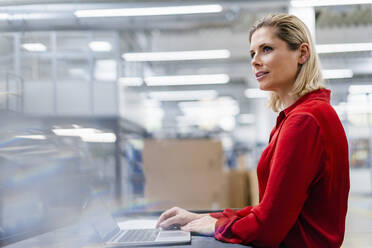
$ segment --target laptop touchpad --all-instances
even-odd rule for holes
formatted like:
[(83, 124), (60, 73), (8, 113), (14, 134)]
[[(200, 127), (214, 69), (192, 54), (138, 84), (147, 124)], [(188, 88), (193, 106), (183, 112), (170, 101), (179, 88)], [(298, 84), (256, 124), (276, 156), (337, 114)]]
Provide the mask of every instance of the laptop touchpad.
[(186, 240), (190, 238), (190, 234), (189, 232), (181, 231), (161, 231), (158, 236), (157, 240), (166, 240), (170, 239), (173, 240), (177, 239), (182, 240)]

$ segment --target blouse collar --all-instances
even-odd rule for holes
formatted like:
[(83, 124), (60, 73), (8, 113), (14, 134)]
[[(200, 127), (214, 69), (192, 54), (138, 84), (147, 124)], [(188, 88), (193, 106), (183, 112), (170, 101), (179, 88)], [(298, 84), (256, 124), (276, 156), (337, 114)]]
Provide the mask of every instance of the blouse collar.
[(276, 127), (280, 126), (279, 125), (285, 117), (289, 115), (297, 106), (306, 101), (313, 100), (315, 99), (325, 101), (329, 103), (330, 101), (330, 95), (331, 91), (327, 89), (317, 89), (319, 90), (312, 91), (301, 97), (291, 105), (280, 112), (277, 118), (276, 123)]
[(316, 100), (321, 100), (325, 101), (329, 103), (330, 101), (330, 95), (331, 91), (327, 89), (320, 89), (308, 93), (305, 95), (301, 97), (294, 103), (282, 111), (286, 117), (293, 109), (294, 109), (299, 105), (304, 102), (309, 100), (313, 100), (318, 99)]

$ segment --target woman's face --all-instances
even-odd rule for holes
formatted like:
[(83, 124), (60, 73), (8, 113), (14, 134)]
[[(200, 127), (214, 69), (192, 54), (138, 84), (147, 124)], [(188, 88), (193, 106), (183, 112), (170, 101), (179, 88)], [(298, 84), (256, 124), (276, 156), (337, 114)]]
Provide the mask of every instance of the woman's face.
[(298, 50), (293, 51), (289, 49), (285, 41), (282, 40), (275, 36), (274, 28), (270, 27), (261, 27), (252, 34), (250, 51), (252, 59), (251, 66), (254, 74), (259, 83), (260, 90), (273, 91), (283, 96), (290, 91), (296, 78), (300, 54)]

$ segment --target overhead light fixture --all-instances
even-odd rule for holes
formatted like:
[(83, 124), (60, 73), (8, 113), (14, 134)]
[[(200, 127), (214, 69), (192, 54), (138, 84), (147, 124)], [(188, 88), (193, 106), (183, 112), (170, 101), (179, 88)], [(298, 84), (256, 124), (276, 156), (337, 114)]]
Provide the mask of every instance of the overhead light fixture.
[(269, 92), (267, 91), (260, 90), (259, 88), (248, 88), (250, 89), (246, 89), (244, 93), (247, 98), (267, 98), (269, 96)]
[(217, 13), (222, 12), (223, 8), (221, 5), (216, 4), (214, 5), (196, 5), (182, 6), (178, 6), (156, 7), (134, 8), (110, 9), (99, 9), (79, 10), (74, 12), (75, 16), (80, 18), (93, 17), (119, 17), (142, 16), (172, 15), (193, 14), (213, 13)]
[(46, 136), (42, 135), (20, 135), (15, 137), (18, 138), (29, 139), (36, 140), (46, 140)]
[(162, 91), (152, 92), (148, 93), (149, 97), (153, 98), (160, 101), (182, 101), (203, 100), (208, 100), (216, 98), (218, 94), (216, 90), (190, 90), (188, 91)]
[(10, 18), (10, 15), (6, 13), (0, 13), (0, 20), (6, 20)]
[(190, 60), (194, 60), (217, 59), (225, 59), (230, 57), (231, 55), (230, 51), (226, 49), (220, 50), (210, 50), (188, 51), (183, 51), (163, 52), (159, 52), (137, 53), (124, 53), (122, 56), (123, 59), (129, 62), (133, 62), (156, 61), (169, 61)]
[(92, 51), (99, 52), (107, 52), (112, 50), (112, 48), (111, 43), (110, 43), (106, 41), (93, 41), (89, 43), (89, 46)]
[(24, 43), (23, 45), (22, 43), (22, 48), (28, 51), (33, 52), (43, 52), (47, 50), (46, 46), (44, 44), (40, 43)]
[(114, 143), (116, 140), (116, 135), (113, 133), (96, 133), (94, 134), (90, 134), (81, 136), (81, 139), (85, 142), (90, 142), (107, 143)]
[(143, 83), (143, 79), (140, 77), (123, 77), (119, 78), (119, 84), (122, 86), (141, 86)]
[(316, 49), (317, 53), (321, 54), (324, 53), (338, 53), (349, 52), (368, 51), (372, 51), (372, 43), (346, 43), (342, 44), (322, 44), (316, 45)]
[(101, 131), (97, 129), (91, 128), (74, 128), (70, 129), (53, 129), (52, 131), (57, 135), (62, 136), (66, 136), (79, 137), (85, 142), (97, 142), (108, 143), (112, 143), (116, 141), (116, 135), (113, 133), (104, 133)]
[(351, 78), (353, 77), (353, 73), (352, 70), (348, 69), (334, 69), (332, 70), (322, 70), (324, 80), (325, 79), (334, 79), (347, 78)]
[(351, 85), (349, 86), (349, 90), (348, 90), (350, 94), (368, 94), (366, 93), (371, 94), (372, 92), (372, 85), (368, 84), (370, 85)]
[(56, 135), (65, 136), (79, 136), (93, 134), (100, 132), (99, 130), (91, 128), (78, 128), (62, 129), (56, 128), (58, 129), (52, 129), (52, 130)]
[(205, 75), (190, 75), (168, 76), (160, 76), (146, 77), (145, 79), (145, 83), (149, 86), (161, 86), (182, 85), (192, 85), (215, 84), (224, 84), (228, 83), (230, 79), (228, 75), (224, 74), (207, 74)]
[(293, 8), (294, 7), (314, 7), (327, 6), (344, 5), (348, 5), (367, 4), (371, 4), (372, 2), (372, 0), (294, 0), (290, 2)]

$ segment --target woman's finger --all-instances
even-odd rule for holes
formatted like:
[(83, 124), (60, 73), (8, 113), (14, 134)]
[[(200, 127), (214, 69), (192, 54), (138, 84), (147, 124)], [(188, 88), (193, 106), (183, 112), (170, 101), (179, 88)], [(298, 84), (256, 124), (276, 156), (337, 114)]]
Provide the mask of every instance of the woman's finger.
[(161, 228), (167, 228), (173, 225), (183, 225), (185, 224), (183, 220), (182, 216), (178, 215), (174, 215), (176, 216), (173, 216), (161, 222), (159, 225)]
[(171, 217), (175, 216), (177, 213), (177, 208), (175, 207), (170, 209), (169, 209), (162, 213), (159, 218), (157, 222), (156, 227), (158, 228), (162, 222)]

